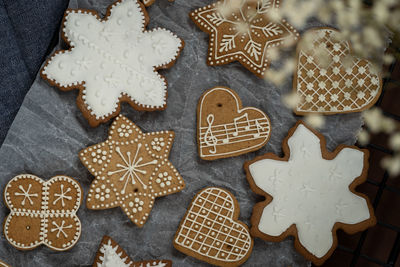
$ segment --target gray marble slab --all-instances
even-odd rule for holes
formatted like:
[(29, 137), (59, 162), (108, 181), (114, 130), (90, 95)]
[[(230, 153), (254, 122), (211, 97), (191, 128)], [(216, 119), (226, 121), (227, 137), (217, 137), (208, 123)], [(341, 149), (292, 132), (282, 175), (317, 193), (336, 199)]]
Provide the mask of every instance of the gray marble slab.
[[(253, 75), (238, 63), (217, 67), (207, 66), (205, 61), (208, 44), (208, 35), (200, 31), (188, 17), (189, 11), (213, 2), (209, 0), (177, 0), (173, 3), (163, 0), (158, 0), (148, 10), (151, 18), (149, 28), (161, 26), (171, 30), (185, 40), (186, 46), (174, 67), (161, 73), (167, 77), (169, 85), (167, 110), (160, 112), (139, 112), (124, 104), (121, 112), (138, 125), (143, 131), (174, 130), (176, 135), (170, 159), (184, 178), (187, 186), (182, 192), (157, 199), (148, 221), (143, 228), (137, 228), (119, 208), (102, 211), (88, 210), (83, 203), (77, 214), (82, 222), (82, 235), (80, 241), (71, 250), (64, 252), (55, 252), (44, 246), (31, 251), (19, 251), (8, 244), (3, 235), (0, 236), (0, 257), (13, 266), (88, 266), (92, 264), (102, 235), (109, 235), (121, 245), (134, 260), (155, 259), (171, 259), (175, 266), (208, 266), (206, 264), (183, 254), (173, 248), (172, 241), (176, 229), (195, 193), (206, 186), (215, 185), (226, 188), (234, 194), (240, 203), (240, 219), (249, 225), (253, 205), (262, 199), (254, 194), (249, 188), (242, 166), (245, 161), (268, 152), (281, 153), (281, 142), (298, 118), (281, 103), (281, 96), (291, 91), (292, 77), (288, 77), (285, 83), (278, 87)], [(81, 149), (106, 140), (109, 123), (94, 128), (90, 127), (75, 104), (78, 91), (64, 92), (50, 86), (38, 76), (27, 96), (0, 150), (0, 189), (4, 189), (5, 184), (14, 176), (23, 173), (32, 173), (46, 180), (60, 173), (76, 178), (85, 190), (85, 198), (93, 178), (80, 162), (77, 155)], [(272, 136), (268, 144), (258, 151), (237, 157), (209, 162), (201, 160), (197, 154), (196, 135), (196, 108), (199, 97), (205, 90), (218, 85), (227, 86), (237, 91), (244, 105), (258, 107), (269, 115), (272, 125)], [(271, 243), (256, 238), (253, 253), (244, 266), (306, 266), (310, 264), (294, 250), (292, 238), (280, 243)], [(355, 144), (355, 135), (362, 123), (359, 113), (327, 117), (326, 125), (321, 131), (326, 136), (329, 148), (333, 149), (338, 143)], [(104, 16), (106, 8), (113, 0), (71, 0), (69, 7), (94, 9)], [(0, 221), (4, 220), (9, 211), (1, 201), (0, 208)], [(311, 23), (300, 32), (319, 24)], [(65, 44), (61, 42), (57, 47), (65, 48)], [(277, 61), (273, 65), (278, 66), (283, 61)]]

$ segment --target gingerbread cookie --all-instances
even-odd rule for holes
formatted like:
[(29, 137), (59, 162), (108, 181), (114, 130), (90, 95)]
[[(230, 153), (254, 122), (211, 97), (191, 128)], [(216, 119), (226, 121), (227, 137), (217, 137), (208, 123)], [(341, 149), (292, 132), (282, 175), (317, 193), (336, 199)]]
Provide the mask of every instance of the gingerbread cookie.
[(93, 267), (172, 267), (172, 262), (168, 260), (155, 260), (147, 261), (133, 262), (123, 249), (113, 240), (109, 236), (104, 236), (102, 240), (94, 262)]
[(15, 176), (5, 187), (4, 196), (5, 202), (7, 206), (11, 211), (4, 223), (4, 234), (8, 242), (17, 249), (24, 250), (28, 250), (33, 249), (42, 244), (47, 246), (54, 250), (60, 251), (64, 251), (73, 247), (79, 239), (81, 232), (81, 223), (76, 213), (80, 206), (82, 199), (82, 190), (78, 182), (71, 178), (66, 176), (56, 176), (45, 182), (37, 176), (26, 174)]
[(238, 61), (245, 67), (259, 77), (263, 78), (270, 63), (268, 52), (269, 48), (282, 46), (286, 42), (290, 40), (297, 40), (299, 35), (295, 29), (284, 19), (278, 22), (270, 18), (270, 12), (278, 8), (280, 4), (280, 0), (245, 0), (241, 1), (233, 0), (224, 0), (198, 9), (190, 13), (190, 17), (202, 31), (210, 34), (209, 49), (207, 63), (212, 66), (219, 65), (223, 65), (234, 61)]
[(174, 237), (174, 247), (185, 254), (218, 266), (237, 266), (244, 263), (250, 255), (253, 247), (253, 241), (251, 237), (247, 226), (238, 220), (240, 211), (238, 203), (235, 197), (228, 191), (224, 189), (216, 187), (209, 187), (200, 191), (194, 198)]
[[(156, 1), (154, 0), (142, 0), (143, 4), (148, 7), (149, 6), (150, 6)], [(168, 0), (169, 2), (173, 2), (175, 0)]]
[(167, 83), (164, 77), (157, 73), (157, 69), (168, 68), (173, 65), (184, 45), (183, 41), (170, 31), (160, 28), (149, 31), (144, 30), (149, 20), (144, 6), (137, 0), (120, 0), (109, 7), (105, 18), (101, 19), (96, 12), (89, 10), (67, 10), (64, 18), (62, 35), (65, 41), (72, 47), (68, 50), (60, 50), (54, 53), (46, 63), (40, 75), (51, 84), (63, 90), (79, 89), (80, 93), (76, 102), (91, 126), (95, 126), (116, 116), (120, 110), (120, 102), (128, 102), (134, 109), (151, 111), (165, 109), (167, 96)]
[(198, 128), (197, 132), (198, 138), (198, 148), (200, 157), (205, 160), (212, 160), (240, 155), (246, 153), (257, 150), (266, 144), (270, 137), (270, 121), (267, 115), (259, 109), (251, 107), (243, 108), (239, 97), (236, 92), (229, 88), (219, 86), (206, 91), (201, 97), (198, 104), (197, 112)]
[(368, 151), (352, 146), (341, 145), (333, 152), (329, 152), (326, 148), (326, 142), (323, 136), (314, 130), (307, 127), (303, 122), (299, 121), (289, 132), (288, 136), (283, 142), (284, 157), (281, 158), (270, 152), (244, 164), (251, 189), (257, 194), (265, 196), (266, 200), (255, 205), (251, 220), (252, 226), (251, 231), (252, 235), (268, 241), (278, 242), (290, 235), (294, 236), (296, 249), (315, 264), (320, 265), (331, 256), (337, 245), (336, 230), (341, 229), (350, 234), (358, 232), (372, 226), (376, 223), (373, 209), (367, 197), (354, 189), (366, 180), (368, 168)]
[(302, 40), (298, 43), (297, 54), (298, 60), (297, 65), (297, 69), (294, 75), (293, 89), (300, 97), (300, 101), (295, 108), (294, 112), (299, 115), (315, 113), (330, 115), (340, 113), (358, 112), (370, 108), (378, 99), (380, 95), (382, 87), (382, 81), (379, 74), (372, 66), (370, 62), (364, 59), (358, 59), (351, 55), (351, 46), (349, 42), (340, 39), (339, 32), (331, 28), (318, 28), (307, 32)]
[(111, 125), (108, 139), (104, 142), (88, 147), (79, 153), (80, 160), (95, 177), (95, 179), (90, 188), (87, 199), (87, 208), (92, 209), (108, 209), (116, 207), (120, 207), (133, 222), (140, 227), (146, 222), (156, 197), (164, 196), (181, 191), (185, 186), (183, 179), (168, 159), (174, 138), (174, 132), (167, 131), (144, 133), (133, 123), (120, 114)]

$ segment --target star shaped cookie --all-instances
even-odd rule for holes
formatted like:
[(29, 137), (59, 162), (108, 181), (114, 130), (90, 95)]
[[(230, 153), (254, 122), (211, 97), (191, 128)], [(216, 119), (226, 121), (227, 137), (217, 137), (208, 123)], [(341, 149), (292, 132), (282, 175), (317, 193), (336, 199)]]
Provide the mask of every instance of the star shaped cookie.
[(131, 259), (124, 250), (124, 249), (120, 247), (118, 243), (117, 243), (112, 239), (108, 236), (104, 236), (102, 240), (94, 262), (93, 267), (172, 267), (172, 262), (168, 260), (152, 260), (135, 262), (131, 260)]
[(274, 154), (268, 153), (244, 164), (250, 186), (255, 193), (265, 196), (266, 200), (257, 204), (254, 208), (251, 220), (252, 226), (251, 233), (255, 236), (271, 241), (278, 242), (290, 235), (294, 236), (296, 249), (315, 264), (320, 265), (332, 254), (337, 245), (336, 230), (341, 229), (348, 233), (356, 233), (374, 225), (376, 221), (372, 207), (367, 197), (354, 189), (366, 180), (368, 168), (368, 151), (352, 146), (341, 145), (333, 152), (329, 152), (326, 148), (326, 142), (323, 136), (300, 121), (289, 132), (288, 136), (283, 143), (284, 158), (280, 158)]
[(185, 43), (173, 33), (160, 27), (149, 31), (145, 30), (149, 18), (143, 4), (137, 0), (119, 0), (109, 7), (105, 18), (101, 19), (95, 11), (77, 9), (77, 10), (68, 9), (64, 17), (62, 35), (64, 40), (72, 47), (68, 50), (60, 50), (54, 53), (46, 63), (41, 72), (41, 76), (51, 84), (65, 91), (75, 89), (80, 89), (77, 103), (90, 125), (94, 127), (118, 115), (120, 108), (120, 102), (128, 102), (134, 109), (147, 111), (162, 110), (166, 108), (167, 90), (167, 80), (156, 71), (160, 69), (172, 67)]
[(285, 20), (275, 21), (270, 18), (272, 12), (279, 8), (280, 0), (224, 0), (198, 9), (189, 14), (191, 18), (201, 30), (210, 34), (209, 49), (207, 63), (212, 66), (219, 65), (223, 65), (234, 61), (238, 61), (249, 70), (263, 79), (266, 70), (270, 63), (268, 52), (269, 48), (282, 46), (286, 41), (293, 40), (297, 40), (299, 35), (295, 29)]
[(174, 132), (167, 131), (144, 133), (133, 123), (120, 114), (111, 125), (108, 139), (104, 142), (88, 147), (79, 153), (80, 160), (95, 178), (90, 188), (87, 199), (87, 208), (92, 209), (108, 209), (116, 207), (120, 207), (131, 220), (140, 227), (146, 222), (156, 197), (165, 196), (182, 190), (185, 186), (183, 179), (168, 159), (170, 151), (174, 138)]

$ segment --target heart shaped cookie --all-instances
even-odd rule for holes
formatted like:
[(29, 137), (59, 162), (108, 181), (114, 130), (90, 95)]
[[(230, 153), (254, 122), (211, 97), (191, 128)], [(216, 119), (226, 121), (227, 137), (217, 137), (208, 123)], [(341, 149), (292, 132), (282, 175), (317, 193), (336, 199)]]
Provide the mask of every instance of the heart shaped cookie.
[(215, 187), (209, 187), (200, 191), (194, 198), (174, 238), (174, 244), (175, 248), (184, 253), (199, 259), (218, 266), (237, 266), (244, 263), (250, 255), (253, 247), (253, 241), (251, 237), (247, 226), (243, 223), (237, 220), (239, 216), (239, 206), (237, 201), (233, 195), (228, 191), (224, 189)]
[(242, 108), (241, 100), (234, 90), (224, 87), (215, 87), (205, 92), (200, 98), (197, 111), (198, 127), (197, 133), (198, 137), (198, 146), (200, 157), (205, 160), (212, 160), (240, 155), (246, 153), (257, 150), (266, 144), (270, 137), (270, 121), (267, 115), (259, 109), (251, 107)]
[(307, 32), (299, 43), (297, 49), (298, 61), (293, 83), (293, 90), (299, 95), (301, 99), (294, 111), (297, 115), (303, 115), (313, 113), (325, 114), (327, 115), (341, 113), (357, 112), (370, 108), (377, 100), (381, 92), (382, 85), (382, 81), (378, 72), (373, 67), (369, 61), (363, 59), (359, 59), (351, 55), (351, 46), (348, 42), (341, 39), (337, 30), (329, 28), (319, 28)]

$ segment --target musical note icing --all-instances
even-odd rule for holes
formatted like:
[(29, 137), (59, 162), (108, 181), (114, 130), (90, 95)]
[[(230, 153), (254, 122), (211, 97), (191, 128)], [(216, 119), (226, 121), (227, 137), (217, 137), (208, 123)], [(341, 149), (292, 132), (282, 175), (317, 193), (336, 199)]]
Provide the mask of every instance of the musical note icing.
[(245, 126), (245, 130), (248, 131), (250, 129), (250, 125), (248, 117), (248, 114), (246, 113), (241, 116), (234, 118), (235, 133), (234, 131), (233, 135), (236, 136), (238, 136), (239, 133), (238, 128), (238, 121), (244, 118), (245, 119), (246, 119), (247, 126)]
[(214, 116), (213, 114), (209, 114), (207, 117), (207, 119), (208, 127), (206, 132), (204, 138), (205, 143), (209, 146), (213, 146), (213, 149), (210, 149), (209, 152), (213, 154), (217, 153), (216, 152), (216, 145), (218, 141), (218, 139), (213, 135), (212, 130), (212, 125), (214, 121)]
[(257, 150), (268, 142), (270, 135), (270, 123), (269, 119), (264, 112), (256, 108), (250, 107), (243, 108), (239, 97), (233, 90), (223, 87), (216, 87), (205, 92), (199, 100), (198, 109), (198, 138), (199, 154), (202, 159), (211, 160), (219, 158), (224, 158), (238, 155)]

